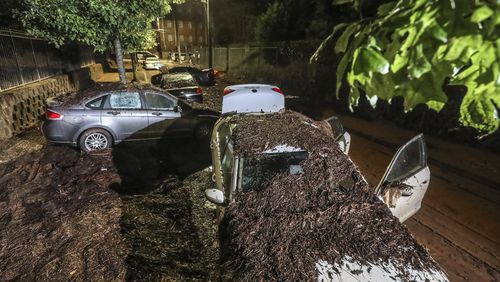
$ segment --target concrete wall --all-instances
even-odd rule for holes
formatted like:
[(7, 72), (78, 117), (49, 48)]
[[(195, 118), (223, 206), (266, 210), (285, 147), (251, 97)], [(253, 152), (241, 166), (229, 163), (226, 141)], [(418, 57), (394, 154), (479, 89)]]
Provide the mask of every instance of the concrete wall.
[(0, 139), (11, 137), (30, 127), (39, 125), (45, 110), (45, 100), (50, 97), (54, 97), (66, 93), (88, 87), (92, 82), (92, 80), (102, 75), (102, 66), (97, 64), (71, 72), (70, 74), (59, 75), (53, 77), (4, 92), (0, 92)]

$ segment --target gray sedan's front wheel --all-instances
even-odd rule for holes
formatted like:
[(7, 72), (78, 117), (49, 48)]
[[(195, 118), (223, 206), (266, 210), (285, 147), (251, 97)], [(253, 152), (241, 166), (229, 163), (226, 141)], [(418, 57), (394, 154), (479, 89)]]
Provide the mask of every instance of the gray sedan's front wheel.
[(103, 150), (111, 147), (112, 143), (112, 138), (110, 134), (106, 130), (100, 129), (89, 129), (82, 134), (79, 141), (79, 145), (81, 149), (85, 152), (93, 152)]

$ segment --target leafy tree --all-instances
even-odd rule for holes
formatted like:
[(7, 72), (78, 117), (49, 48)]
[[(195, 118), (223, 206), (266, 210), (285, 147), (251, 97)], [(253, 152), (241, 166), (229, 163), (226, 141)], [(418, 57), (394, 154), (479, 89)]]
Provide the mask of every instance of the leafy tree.
[[(337, 68), (337, 96), (344, 77), (346, 77), (350, 90), (350, 103), (356, 105), (361, 90), (371, 97), (375, 96), (388, 100), (396, 96), (404, 96), (406, 109), (411, 109), (422, 102), (439, 111), (447, 100), (447, 96), (442, 89), (445, 84), (466, 86), (467, 92), (461, 104), (461, 122), (467, 126), (472, 126), (483, 132), (492, 132), (499, 127), (498, 109), (500, 105), (500, 5), (497, 1), (475, 0), (398, 0), (380, 6), (376, 15), (350, 23), (343, 23), (336, 26), (332, 33), (323, 43), (311, 59), (317, 59), (327, 42), (336, 38), (335, 53), (341, 58)], [(359, 9), (364, 2), (360, 0), (335, 0), (336, 4), (350, 3)]]
[(182, 3), (184, 0), (131, 0), (125, 1), (117, 0), (22, 0), (21, 7), (16, 14), (27, 30), (29, 34), (45, 38), (57, 47), (69, 42), (76, 42), (92, 46), (98, 51), (115, 50), (121, 83), (126, 83), (125, 70), (123, 64), (123, 50), (128, 51), (152, 47), (155, 43), (155, 34), (151, 24), (157, 17), (161, 17), (170, 11), (172, 3)]

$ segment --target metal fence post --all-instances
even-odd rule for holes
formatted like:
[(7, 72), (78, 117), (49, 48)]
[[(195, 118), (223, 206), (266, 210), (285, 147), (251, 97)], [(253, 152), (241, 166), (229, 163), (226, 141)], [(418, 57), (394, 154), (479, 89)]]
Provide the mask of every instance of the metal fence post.
[(15, 44), (11, 31), (9, 31), (9, 33), (13, 50), (15, 57), (17, 67), (20, 79), (21, 79), (21, 84), (24, 84), (24, 80), (20, 66), (18, 57), (17, 48), (16, 50)]
[(34, 58), (35, 66), (37, 74), (37, 79), (40, 80), (41, 78), (39, 70), (38, 61), (35, 54), (34, 49), (33, 42), (31, 38), (30, 40), (30, 44), (33, 57)]

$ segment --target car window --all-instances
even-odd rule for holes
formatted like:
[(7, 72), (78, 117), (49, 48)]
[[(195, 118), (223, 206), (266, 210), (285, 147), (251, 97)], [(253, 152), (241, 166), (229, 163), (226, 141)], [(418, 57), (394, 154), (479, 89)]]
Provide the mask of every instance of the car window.
[(111, 108), (128, 109), (140, 109), (141, 107), (141, 103), (140, 96), (138, 92), (120, 92), (118, 93), (114, 93), (110, 94), (109, 103)]
[(104, 101), (106, 96), (101, 96), (103, 97), (100, 97), (91, 101), (86, 104), (86, 107), (93, 109), (98, 109), (102, 108), (103, 104)]
[(153, 93), (145, 93), (145, 97), (148, 108), (148, 109), (161, 110), (173, 110), (174, 106), (175, 106), (175, 102), (165, 96)]

